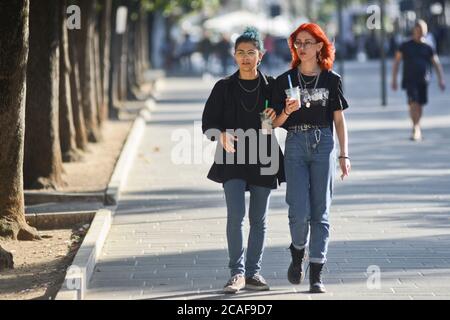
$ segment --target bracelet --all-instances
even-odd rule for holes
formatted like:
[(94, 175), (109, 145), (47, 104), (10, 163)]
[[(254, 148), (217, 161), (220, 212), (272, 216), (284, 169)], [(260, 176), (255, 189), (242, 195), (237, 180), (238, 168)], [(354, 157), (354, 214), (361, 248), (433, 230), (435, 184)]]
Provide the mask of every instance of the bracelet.
[(285, 108), (283, 108), (283, 112), (288, 116), (292, 115), (290, 114), (288, 114), (285, 110)]
[(338, 159), (349, 159), (350, 161), (350, 158), (346, 156), (339, 156)]

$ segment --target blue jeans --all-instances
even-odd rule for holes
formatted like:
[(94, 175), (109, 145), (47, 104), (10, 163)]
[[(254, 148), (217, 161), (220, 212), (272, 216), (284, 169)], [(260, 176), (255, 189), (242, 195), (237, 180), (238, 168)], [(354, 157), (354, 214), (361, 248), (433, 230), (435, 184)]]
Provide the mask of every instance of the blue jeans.
[(245, 274), (246, 277), (251, 277), (260, 272), (266, 231), (266, 215), (268, 210), (269, 200), (271, 189), (253, 185), (249, 185), (250, 193), (249, 215), (250, 229), (248, 240), (247, 251), (244, 267), (243, 223), (245, 215), (245, 199), (246, 181), (239, 179), (232, 179), (223, 183), (227, 207), (227, 225), (226, 229), (228, 245), (229, 259), (229, 265), (231, 276), (238, 274)]
[(333, 190), (333, 181), (335, 173), (335, 154), (333, 133), (329, 127), (320, 129), (296, 132), (288, 131), (285, 147), (285, 169), (287, 186), (286, 201), (289, 206), (289, 225), (293, 245), (299, 249), (309, 246), (309, 261), (315, 263), (325, 263), (329, 239), (329, 224), (328, 220)]

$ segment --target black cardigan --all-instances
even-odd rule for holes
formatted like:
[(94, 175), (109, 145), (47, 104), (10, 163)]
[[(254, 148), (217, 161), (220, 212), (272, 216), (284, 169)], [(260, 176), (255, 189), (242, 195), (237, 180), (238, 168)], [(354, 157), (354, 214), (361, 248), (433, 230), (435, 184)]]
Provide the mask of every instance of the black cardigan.
[[(242, 110), (237, 110), (242, 107), (235, 96), (238, 92), (242, 93), (238, 83), (238, 79), (239, 71), (234, 74), (221, 80), (216, 83), (205, 105), (202, 118), (202, 128), (203, 132), (210, 140), (214, 141), (220, 133), (229, 129), (250, 129), (239, 127), (237, 118)], [(271, 139), (275, 139), (272, 143), (275, 143), (278, 150), (278, 161), (279, 165), (274, 175), (261, 175), (261, 168), (271, 166), (261, 164), (259, 160), (257, 164), (239, 164), (233, 163), (229, 164), (221, 163), (216, 159), (225, 159), (223, 149), (219, 141), (216, 150), (215, 160), (209, 172), (207, 177), (211, 180), (219, 183), (223, 183), (231, 179), (244, 179), (247, 183), (247, 191), (249, 184), (266, 187), (273, 189), (277, 189), (277, 183), (285, 182), (284, 167), (284, 157), (273, 133), (268, 136), (268, 145), (270, 145)], [(266, 76), (260, 72), (261, 82), (260, 103), (256, 112), (262, 112), (264, 108), (264, 100), (268, 100), (271, 107), (272, 92), (275, 78)], [(254, 115), (258, 117), (259, 126), (251, 129), (259, 130), (261, 127), (259, 120), (259, 116), (255, 111)], [(211, 134), (211, 129), (215, 129), (215, 133)], [(269, 146), (270, 154), (274, 154)], [(248, 145), (246, 145), (246, 152), (248, 152)]]

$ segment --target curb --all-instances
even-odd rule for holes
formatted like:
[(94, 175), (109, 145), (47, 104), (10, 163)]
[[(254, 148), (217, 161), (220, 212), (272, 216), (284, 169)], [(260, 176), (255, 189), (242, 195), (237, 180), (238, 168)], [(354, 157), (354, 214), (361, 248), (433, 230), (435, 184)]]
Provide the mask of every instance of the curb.
[(64, 281), (61, 288), (57, 294), (54, 300), (82, 300), (85, 296), (88, 284), (91, 278), (97, 261), (110, 229), (112, 220), (112, 213), (115, 209), (114, 207), (112, 210), (106, 209), (101, 209), (97, 211), (89, 229), (70, 267), (68, 267)]
[(93, 202), (104, 202), (104, 192), (86, 192), (82, 193), (70, 192), (66, 193), (62, 192), (51, 192), (29, 191), (24, 191), (25, 200), (25, 204), (28, 206), (45, 203), (57, 203), (74, 201)]
[(95, 216), (96, 211), (77, 211), (73, 212), (65, 212), (47, 213), (43, 213), (35, 214), (37, 213), (26, 214), (25, 217), (28, 224), (40, 230), (48, 230), (70, 228), (78, 224), (90, 224)]
[(151, 98), (146, 100), (144, 108), (139, 112), (139, 114), (135, 120), (120, 155), (115, 167), (109, 183), (105, 192), (104, 201), (105, 205), (117, 205), (119, 198), (120, 192), (126, 183), (127, 177), (133, 161), (135, 157), (146, 127), (146, 123), (150, 118), (150, 111), (154, 109), (155, 101)]
[[(147, 121), (149, 121), (151, 116), (150, 112), (154, 110), (156, 105), (154, 97), (145, 100), (145, 107), (141, 109), (135, 120), (117, 161), (111, 178), (104, 195), (104, 205), (113, 205), (108, 208), (101, 209), (97, 211), (89, 229), (71, 265), (67, 270), (65, 278), (63, 283), (54, 300), (83, 300), (87, 291), (89, 282), (91, 278), (110, 229), (121, 191), (125, 185), (129, 171), (136, 155), (142, 138), (144, 134)], [(154, 85), (158, 85), (160, 81), (156, 80)]]
[[(150, 120), (151, 112), (155, 110), (156, 105), (155, 98), (152, 97), (145, 100), (145, 105), (141, 109), (132, 126), (120, 153), (119, 159), (117, 161), (112, 175), (105, 191), (103, 192), (87, 192), (83, 193), (71, 192), (67, 193), (61, 192), (24, 191), (26, 205), (29, 206), (45, 203), (61, 203), (73, 201), (92, 202), (100, 202), (106, 205), (116, 205), (121, 190), (125, 184), (128, 173), (145, 130), (146, 122)], [(155, 86), (159, 86), (160, 80), (155, 80)]]

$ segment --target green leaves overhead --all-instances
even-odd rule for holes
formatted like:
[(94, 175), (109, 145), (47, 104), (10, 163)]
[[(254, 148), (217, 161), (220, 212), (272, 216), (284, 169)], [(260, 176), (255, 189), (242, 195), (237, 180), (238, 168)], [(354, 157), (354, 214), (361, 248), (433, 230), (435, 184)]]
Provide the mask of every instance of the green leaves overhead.
[[(201, 10), (206, 4), (206, 0), (141, 0), (146, 9), (150, 11), (156, 11), (154, 10), (162, 11), (164, 15), (168, 16), (173, 15), (179, 15), (195, 11)], [(218, 5), (218, 1), (208, 1), (211, 2), (217, 2)]]

